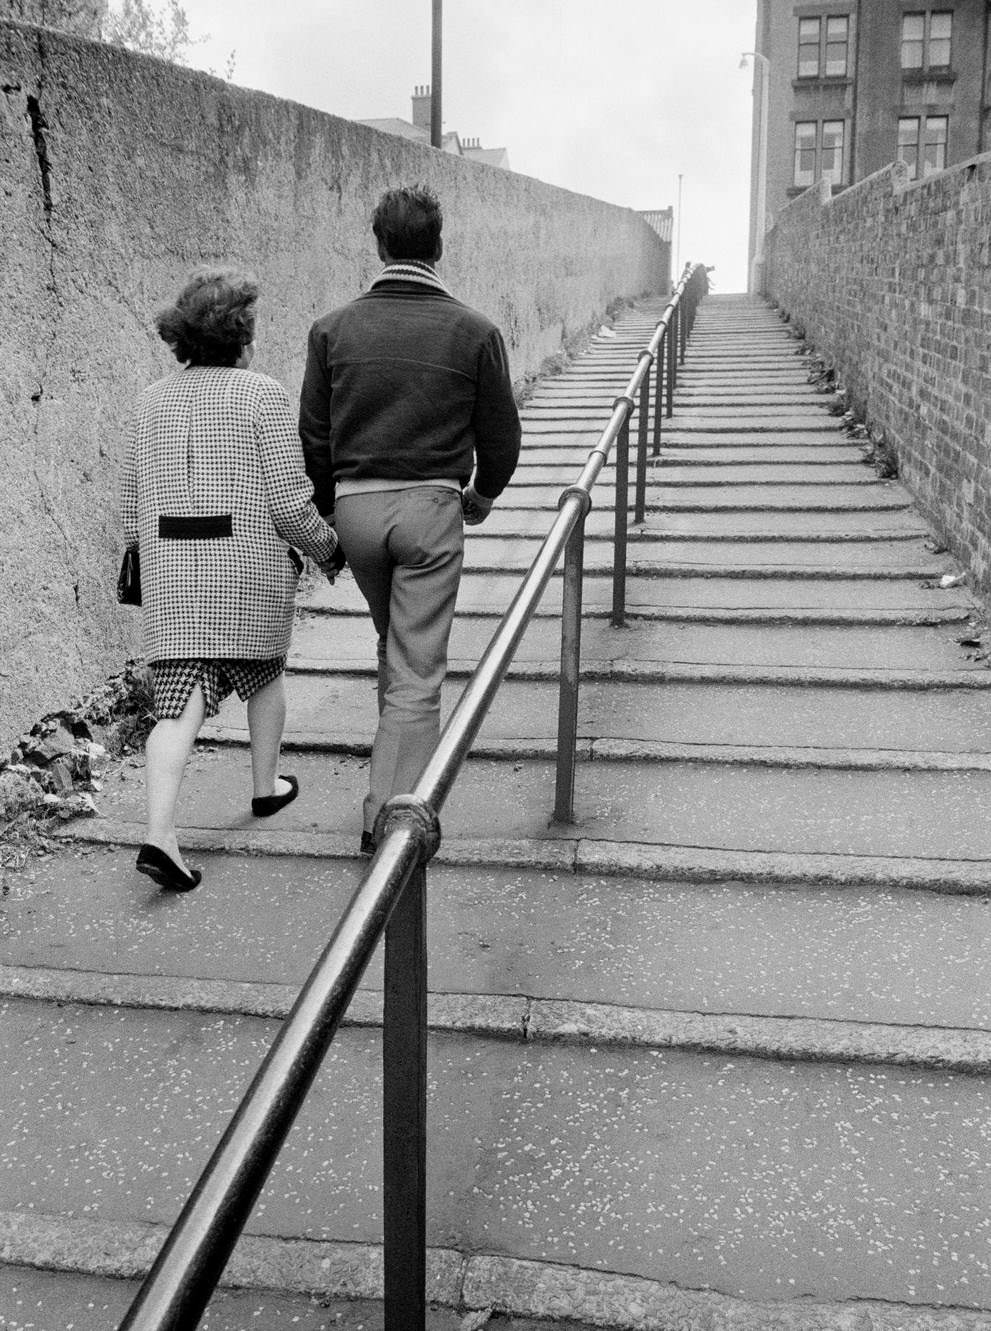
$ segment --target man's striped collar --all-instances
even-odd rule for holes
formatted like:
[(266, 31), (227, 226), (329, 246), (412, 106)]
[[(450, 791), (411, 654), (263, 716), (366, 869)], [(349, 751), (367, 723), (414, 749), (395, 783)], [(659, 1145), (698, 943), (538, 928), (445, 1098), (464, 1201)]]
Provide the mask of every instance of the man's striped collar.
[(450, 294), (449, 290), (436, 274), (431, 266), (414, 260), (388, 264), (370, 284), (370, 289), (384, 282), (400, 280), (426, 286)]

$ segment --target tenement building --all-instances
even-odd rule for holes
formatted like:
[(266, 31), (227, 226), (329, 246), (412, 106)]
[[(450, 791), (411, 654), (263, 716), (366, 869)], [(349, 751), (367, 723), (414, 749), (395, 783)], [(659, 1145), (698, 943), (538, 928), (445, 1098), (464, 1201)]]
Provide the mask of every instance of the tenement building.
[(762, 257), (762, 236), (784, 204), (822, 177), (835, 193), (899, 158), (917, 179), (989, 149), (989, 0), (945, 0), (930, 8), (915, 0), (758, 0), (754, 66), (754, 101), (750, 225), (751, 279)]

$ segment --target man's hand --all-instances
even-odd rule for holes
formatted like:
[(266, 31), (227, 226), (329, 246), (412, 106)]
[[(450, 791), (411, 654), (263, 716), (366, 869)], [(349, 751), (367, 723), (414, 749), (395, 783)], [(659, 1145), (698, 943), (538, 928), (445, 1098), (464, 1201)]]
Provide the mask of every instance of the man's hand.
[(463, 518), (466, 525), (473, 526), (482, 523), (491, 511), (494, 501), (481, 495), (475, 490), (473, 485), (469, 485), (463, 489), (461, 497)]
[(319, 570), (328, 578), (329, 582), (333, 583), (336, 577), (345, 568), (347, 560), (340, 541), (335, 532), (335, 550), (328, 560), (318, 563)]

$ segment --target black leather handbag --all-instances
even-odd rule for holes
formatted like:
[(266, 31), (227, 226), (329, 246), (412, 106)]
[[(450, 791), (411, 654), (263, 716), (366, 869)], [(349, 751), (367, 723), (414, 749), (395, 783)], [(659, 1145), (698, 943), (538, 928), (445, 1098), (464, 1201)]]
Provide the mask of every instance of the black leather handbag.
[(138, 547), (132, 547), (125, 550), (117, 583), (117, 599), (121, 604), (130, 605), (141, 605), (140, 564)]

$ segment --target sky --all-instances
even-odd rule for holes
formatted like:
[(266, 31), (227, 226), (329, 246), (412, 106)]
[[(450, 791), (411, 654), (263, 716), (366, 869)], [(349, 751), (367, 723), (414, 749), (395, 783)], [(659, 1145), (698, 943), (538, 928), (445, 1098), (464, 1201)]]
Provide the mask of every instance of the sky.
[[(754, 45), (756, 0), (446, 0), (443, 7), (443, 126), (488, 147), (506, 147), (513, 170), (609, 202), (638, 209), (676, 207), (675, 260), (715, 264), (714, 287), (723, 292), (745, 290), (753, 74), (739, 60)], [(222, 74), (234, 52), (233, 82), (350, 119), (411, 118), (410, 97), (415, 86), (430, 84), (432, 0), (182, 0), (195, 43), (189, 54), (190, 64)]]

